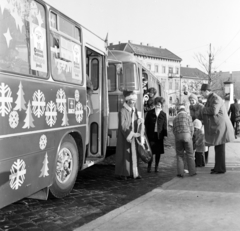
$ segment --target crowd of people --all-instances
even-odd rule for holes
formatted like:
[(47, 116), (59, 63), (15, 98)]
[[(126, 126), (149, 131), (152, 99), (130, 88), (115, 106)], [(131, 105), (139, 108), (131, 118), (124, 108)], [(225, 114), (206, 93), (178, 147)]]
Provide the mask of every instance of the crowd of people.
[[(208, 160), (208, 147), (214, 146), (215, 152), (215, 164), (213, 170), (212, 168), (210, 174), (222, 174), (226, 172), (225, 155), (225, 144), (234, 140), (237, 134), (237, 129), (240, 119), (240, 107), (236, 101), (231, 106), (227, 114), (227, 111), (223, 99), (215, 93), (211, 91), (210, 85), (206, 84), (202, 84), (201, 89), (201, 95), (207, 100), (204, 106), (195, 93), (188, 96), (190, 104), (189, 108), (182, 104), (178, 105), (176, 114), (173, 120), (173, 125), (172, 129), (175, 139), (175, 146), (177, 161), (177, 176), (182, 178), (187, 172), (191, 177), (196, 175), (196, 167), (204, 167)], [(117, 178), (125, 180), (129, 178), (142, 179), (139, 170), (136, 138), (141, 137), (138, 128), (140, 123), (145, 125), (146, 136), (149, 142), (155, 161), (154, 171), (157, 173), (161, 155), (164, 154), (164, 141), (167, 136), (168, 131), (167, 126), (167, 116), (163, 109), (165, 101), (163, 97), (156, 96), (156, 89), (150, 88), (148, 91), (148, 99), (144, 104), (145, 120), (139, 118), (135, 104), (136, 104), (137, 96), (134, 92), (124, 91), (125, 102), (119, 114), (117, 147), (116, 148), (116, 159), (115, 174)], [(148, 162), (147, 170), (148, 174), (152, 172), (152, 166), (153, 158)], [(235, 132), (232, 128), (236, 126)], [(231, 122), (228, 115), (231, 115)]]

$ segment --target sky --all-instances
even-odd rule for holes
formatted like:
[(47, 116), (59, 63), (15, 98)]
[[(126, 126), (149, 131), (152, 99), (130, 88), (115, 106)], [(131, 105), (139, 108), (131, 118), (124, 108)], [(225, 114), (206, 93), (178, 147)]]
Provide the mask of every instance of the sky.
[(108, 32), (108, 39), (109, 43), (127, 42), (129, 39), (138, 44), (141, 42), (152, 46), (166, 48), (182, 59), (181, 66), (187, 66), (204, 70), (200, 64), (194, 57), (198, 54), (203, 54), (208, 60), (208, 56), (211, 43), (211, 51), (214, 56), (212, 67), (212, 71), (240, 71), (240, 0), (44, 0), (48, 3), (104, 39), (105, 39)]

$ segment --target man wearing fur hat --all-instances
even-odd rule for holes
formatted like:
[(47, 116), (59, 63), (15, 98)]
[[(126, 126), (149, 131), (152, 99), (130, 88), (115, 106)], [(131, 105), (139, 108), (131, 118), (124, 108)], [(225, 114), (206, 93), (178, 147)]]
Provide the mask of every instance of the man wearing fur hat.
[(225, 155), (225, 143), (230, 142), (234, 140), (234, 136), (233, 127), (227, 113), (225, 105), (221, 97), (211, 91), (210, 85), (206, 84), (202, 84), (201, 89), (201, 93), (207, 100), (203, 109), (202, 110), (202, 118), (204, 126), (205, 134), (205, 141), (207, 146), (214, 146), (215, 152), (215, 167), (211, 170), (211, 174), (222, 174), (226, 172)]
[(138, 117), (137, 111), (135, 107), (137, 96), (134, 92), (130, 91), (124, 91), (123, 94), (125, 98), (125, 102), (121, 110), (118, 115), (118, 127), (117, 140), (116, 155), (115, 170), (115, 174), (117, 178), (125, 180), (128, 178), (142, 179), (139, 173), (138, 162), (135, 138), (139, 137), (140, 135), (137, 131), (138, 124), (144, 121)]

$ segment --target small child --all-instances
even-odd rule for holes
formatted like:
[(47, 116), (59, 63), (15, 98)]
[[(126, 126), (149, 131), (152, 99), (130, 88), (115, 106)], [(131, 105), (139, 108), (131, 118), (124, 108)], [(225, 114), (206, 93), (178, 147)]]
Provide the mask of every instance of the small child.
[(195, 161), (196, 167), (201, 167), (205, 166), (204, 156), (205, 148), (204, 133), (202, 123), (200, 120), (196, 119), (193, 122), (194, 129), (193, 142), (193, 148), (195, 152)]

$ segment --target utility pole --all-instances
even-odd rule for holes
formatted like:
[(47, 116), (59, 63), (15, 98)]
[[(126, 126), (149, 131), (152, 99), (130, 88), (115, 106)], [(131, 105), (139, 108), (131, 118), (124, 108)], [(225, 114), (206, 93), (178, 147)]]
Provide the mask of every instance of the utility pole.
[(211, 84), (211, 80), (212, 82), (211, 77), (211, 70), (212, 60), (213, 62), (211, 55), (211, 43), (210, 46), (209, 59), (208, 77), (208, 84)]

